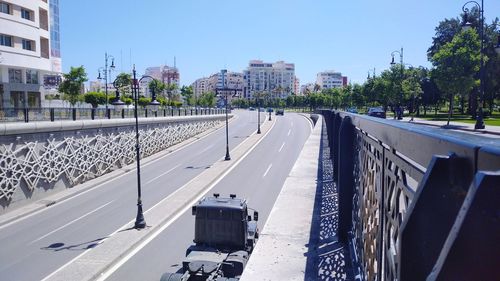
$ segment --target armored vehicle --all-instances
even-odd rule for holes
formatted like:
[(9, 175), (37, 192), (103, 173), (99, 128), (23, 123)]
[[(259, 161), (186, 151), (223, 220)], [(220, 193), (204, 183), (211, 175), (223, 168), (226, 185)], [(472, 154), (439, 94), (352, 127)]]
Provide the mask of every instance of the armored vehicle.
[(254, 210), (252, 220), (246, 200), (238, 198), (232, 193), (229, 198), (222, 198), (216, 193), (211, 197), (205, 197), (192, 207), (192, 213), (195, 217), (195, 227), (194, 244), (187, 249), (185, 258), (182, 264), (182, 269), (175, 273), (166, 273), (162, 275), (161, 281), (193, 281), (197, 280), (232, 281), (239, 279), (258, 239), (258, 212)]

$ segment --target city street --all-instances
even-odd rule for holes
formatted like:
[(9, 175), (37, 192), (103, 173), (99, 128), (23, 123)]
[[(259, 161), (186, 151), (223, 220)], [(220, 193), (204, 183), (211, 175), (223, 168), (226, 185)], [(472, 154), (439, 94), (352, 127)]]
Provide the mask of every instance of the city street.
[[(0, 274), (8, 280), (41, 280), (84, 252), (95, 247), (111, 234), (135, 217), (137, 192), (135, 171), (130, 171), (122, 176), (114, 178), (103, 184), (20, 220), (0, 227), (0, 239), (7, 242), (0, 254)], [(222, 194), (234, 193), (249, 198), (250, 205), (261, 212), (261, 224), (263, 224), (281, 187), (283, 181), (294, 162), (309, 132), (309, 122), (304, 117), (294, 114), (283, 117), (279, 116), (273, 129), (260, 145), (223, 180), (214, 188)], [(223, 127), (215, 132), (197, 141), (163, 157), (143, 165), (141, 171), (144, 212), (208, 168), (225, 156), (225, 131)], [(170, 268), (169, 266), (182, 258), (186, 246), (192, 239), (192, 222), (190, 216), (184, 215), (152, 243), (161, 243), (166, 236), (168, 241), (165, 247), (170, 251), (154, 253), (163, 255), (156, 260), (168, 261), (158, 266), (154, 271), (146, 270), (148, 274), (157, 274)], [(238, 110), (229, 128), (229, 141), (231, 150), (257, 130), (257, 112)], [(126, 264), (117, 274), (127, 273), (130, 263)], [(174, 239), (169, 240), (171, 235), (181, 237), (185, 240)], [(176, 248), (172, 251), (170, 243), (175, 244)], [(267, 119), (262, 114), (261, 121)], [(144, 253), (150, 255), (145, 248)], [(29, 265), (29, 270), (24, 269)]]

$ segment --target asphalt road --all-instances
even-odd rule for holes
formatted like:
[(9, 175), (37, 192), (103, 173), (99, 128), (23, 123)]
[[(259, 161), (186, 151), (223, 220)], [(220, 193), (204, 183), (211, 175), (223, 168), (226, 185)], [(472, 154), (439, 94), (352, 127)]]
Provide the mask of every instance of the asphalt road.
[[(239, 197), (248, 199), (249, 207), (259, 211), (259, 228), (262, 229), (270, 213), (284, 182), (295, 162), (301, 150), (311, 131), (311, 126), (309, 121), (301, 115), (288, 113), (283, 116), (273, 116), (276, 120), (276, 124), (270, 132), (257, 147), (213, 188), (209, 193), (219, 192), (224, 197), (234, 192)], [(115, 272), (110, 272), (101, 279), (110, 280), (159, 280), (163, 272), (174, 272), (179, 270), (187, 248), (192, 244), (194, 229), (194, 219), (189, 209), (159, 235), (129, 259), (121, 261), (121, 265)]]
[[(0, 255), (0, 280), (41, 280), (86, 250), (92, 248), (100, 241), (133, 219), (136, 215), (137, 183), (135, 169), (103, 184), (20, 220), (0, 227), (0, 240), (2, 244)], [(225, 156), (225, 129), (222, 128), (202, 139), (152, 162), (141, 166), (143, 205), (145, 211)], [(229, 136), (230, 150), (257, 130), (257, 113), (253, 111), (237, 111), (235, 120), (230, 123)]]

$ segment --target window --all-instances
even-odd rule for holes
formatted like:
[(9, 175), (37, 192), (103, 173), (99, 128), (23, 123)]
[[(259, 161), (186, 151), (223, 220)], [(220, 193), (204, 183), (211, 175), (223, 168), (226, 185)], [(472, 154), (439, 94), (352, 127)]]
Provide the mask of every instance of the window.
[(22, 83), (22, 73), (20, 69), (10, 69), (8, 70), (9, 74), (9, 83)]
[(25, 39), (22, 39), (22, 45), (23, 49), (27, 50), (34, 51), (34, 41), (29, 40)]
[(11, 14), (11, 12), (10, 5), (6, 3), (2, 2), (0, 2), (0, 12), (7, 14)]
[(28, 20), (33, 20), (32, 17), (32, 12), (29, 10), (22, 8), (21, 9), (21, 17)]
[(4, 35), (5, 34), (0, 34), (0, 45), (12, 47), (12, 36)]
[(26, 83), (29, 84), (38, 84), (38, 71), (34, 70), (26, 70)]

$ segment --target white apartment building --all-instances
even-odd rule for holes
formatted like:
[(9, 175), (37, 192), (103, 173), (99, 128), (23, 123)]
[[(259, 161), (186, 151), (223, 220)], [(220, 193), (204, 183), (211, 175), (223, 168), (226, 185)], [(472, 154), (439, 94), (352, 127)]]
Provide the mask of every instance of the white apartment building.
[(316, 84), (319, 85), (320, 89), (326, 89), (337, 88), (342, 87), (347, 85), (347, 77), (343, 76), (340, 72), (330, 71), (325, 71), (317, 74)]
[[(197, 98), (202, 94), (210, 92), (216, 93), (216, 89), (223, 87), (222, 82), (222, 72), (217, 72), (208, 77), (201, 78), (192, 83), (191, 85), (193, 88), (194, 94)], [(243, 74), (236, 72), (228, 72), (230, 71), (224, 73), (224, 83), (226, 88), (235, 89), (241, 90), (237, 94), (240, 94), (244, 84)]]
[(201, 95), (207, 92), (208, 92), (207, 87), (208, 83), (208, 79), (207, 77), (203, 77), (196, 80), (191, 84), (191, 86), (193, 90), (194, 97), (198, 98)]
[(243, 91), (243, 98), (252, 99), (258, 93), (268, 92), (271, 97), (286, 98), (296, 87), (295, 67), (293, 63), (286, 63), (283, 61), (278, 61), (274, 63), (269, 63), (258, 60), (251, 60), (248, 67), (244, 72), (245, 85)]
[(56, 92), (56, 88), (60, 82), (61, 64), (59, 24), (59, 0), (0, 0), (0, 109), (11, 108), (41, 107), (46, 93)]
[[(154, 67), (149, 67), (145, 69), (145, 74), (154, 78), (166, 84), (176, 84), (176, 90), (169, 94), (178, 94), (180, 91), (180, 75), (178, 70), (175, 66), (172, 67), (165, 65)], [(148, 88), (148, 83), (152, 80), (145, 77), (141, 82), (140, 88), (142, 93), (146, 96), (150, 96)]]

